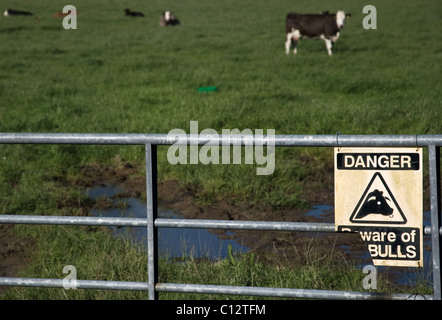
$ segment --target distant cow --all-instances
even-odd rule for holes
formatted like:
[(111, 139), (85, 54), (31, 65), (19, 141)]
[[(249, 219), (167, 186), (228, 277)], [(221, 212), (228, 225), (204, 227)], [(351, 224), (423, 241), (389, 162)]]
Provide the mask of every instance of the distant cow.
[(139, 17), (144, 17), (144, 14), (141, 12), (132, 11), (129, 9), (125, 9), (124, 12), (125, 10), (125, 14), (126, 16)]
[(321, 14), (308, 14), (288, 13), (286, 17), (286, 40), (285, 44), (286, 54), (289, 54), (291, 45), (293, 44), (293, 53), (297, 54), (297, 43), (300, 38), (319, 38), (324, 40), (325, 42), (328, 53), (331, 57), (334, 43), (338, 40), (341, 30), (344, 26), (345, 19), (350, 16), (349, 14), (345, 15), (344, 11), (339, 11), (335, 14), (330, 14), (328, 11)]
[(75, 11), (70, 11), (67, 13), (65, 13), (61, 11), (59, 12), (57, 12), (53, 14), (53, 17), (65, 17), (69, 15), (76, 15), (79, 14)]
[(5, 17), (10, 16), (24, 15), (27, 16), (33, 16), (33, 13), (27, 11), (23, 11), (10, 9), (6, 9), (4, 12), (4, 15)]
[(180, 25), (180, 21), (177, 19), (173, 13), (169, 11), (165, 11), (164, 13), (163, 11), (160, 21), (160, 26), (167, 26), (172, 25), (172, 26), (176, 25)]
[(60, 11), (61, 12), (57, 12), (53, 14), (53, 17), (65, 17), (71, 13), (64, 13)]

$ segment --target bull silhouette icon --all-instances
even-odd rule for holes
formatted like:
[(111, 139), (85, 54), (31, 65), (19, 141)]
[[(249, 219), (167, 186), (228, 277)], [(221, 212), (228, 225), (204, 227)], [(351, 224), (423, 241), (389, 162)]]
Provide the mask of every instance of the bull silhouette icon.
[(360, 219), (365, 217), (370, 214), (380, 214), (384, 216), (388, 216), (393, 219), (393, 208), (390, 207), (386, 200), (391, 201), (388, 197), (384, 197), (382, 192), (376, 189), (368, 194), (364, 203), (355, 217), (355, 219)]
[(376, 172), (371, 179), (352, 213), (350, 217), (350, 222), (358, 223), (377, 224), (375, 223), (390, 224), (406, 224), (407, 220), (395, 197), (382, 176), (380, 172)]

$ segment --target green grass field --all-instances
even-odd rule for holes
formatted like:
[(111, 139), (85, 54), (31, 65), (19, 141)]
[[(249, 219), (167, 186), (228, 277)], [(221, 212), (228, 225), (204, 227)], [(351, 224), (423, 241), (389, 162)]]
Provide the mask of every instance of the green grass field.
[[(160, 133), (167, 133), (176, 127), (189, 132), (190, 121), (198, 121), (199, 129), (211, 128), (220, 133), (222, 129), (275, 129), (276, 134), (394, 134), (427, 134), (440, 132), (441, 59), (440, 4), (436, 1), (402, 1), (373, 2), (377, 9), (377, 30), (365, 30), (362, 25), (364, 1), (300, 1), (295, 5), (287, 0), (204, 3), (189, 0), (177, 2), (170, 1), (128, 2), (123, 5), (117, 2), (79, 1), (75, 3), (78, 13), (77, 30), (63, 30), (61, 19), (53, 18), (52, 14), (63, 9), (59, 2), (4, 1), (3, 6), (32, 11), (41, 18), (11, 17), (0, 19), (1, 60), (0, 65), (0, 132)], [(160, 179), (174, 177), (196, 186), (203, 198), (235, 193), (239, 198), (280, 206), (294, 206), (300, 203), (295, 191), (302, 187), (299, 182), (327, 161), (331, 163), (330, 150), (278, 150), (276, 154), (276, 170), (272, 176), (256, 177), (254, 165), (234, 166), (169, 166), (165, 156), (166, 148), (160, 148)], [(288, 11), (315, 12), (343, 9), (352, 14), (335, 47), (334, 57), (328, 57), (322, 40), (303, 40), (298, 44), (298, 56), (285, 56), (285, 16)], [(142, 160), (144, 150), (131, 148), (52, 147), (48, 156), (45, 147), (34, 146), (22, 150), (40, 150), (45, 161), (74, 164), (95, 161), (105, 161), (118, 153), (128, 160)], [(162, 28), (157, 25), (162, 10), (174, 10), (183, 24), (175, 28)], [(301, 168), (297, 155), (302, 152), (314, 155), (311, 168)], [(146, 18), (132, 19), (124, 16), (124, 7), (145, 12)], [(16, 165), (15, 150), (2, 148), (2, 153)], [(218, 86), (219, 92), (198, 93), (199, 86)]]
[[(62, 19), (51, 16), (65, 6), (58, 1), (3, 0), (1, 11), (7, 8), (33, 11), (38, 17), (0, 17), (0, 132), (147, 133), (167, 133), (175, 127), (189, 132), (190, 121), (198, 121), (199, 129), (211, 128), (220, 133), (222, 129), (275, 129), (277, 134), (440, 134), (442, 126), (441, 115), (442, 2), (434, 0), (344, 1), (228, 0), (211, 2), (190, 0), (178, 1), (74, 1), (78, 14), (76, 30), (63, 30)], [(143, 163), (145, 149), (138, 147), (3, 145), (0, 150), (0, 213), (56, 213), (58, 204), (67, 196), (72, 202), (82, 197), (67, 184), (82, 165), (92, 163), (110, 163), (117, 153), (128, 162)], [(302, 194), (310, 177), (332, 166), (332, 150), (319, 148), (277, 149), (275, 172), (268, 176), (256, 176), (256, 165), (170, 165), (166, 158), (167, 148), (159, 149), (159, 180), (177, 179), (193, 187), (202, 202), (225, 197), (265, 205), (296, 208), (307, 205)], [(322, 40), (300, 40), (297, 56), (285, 55), (285, 15), (290, 11), (306, 12), (337, 11), (339, 8), (352, 14), (335, 46), (334, 55), (329, 58)], [(361, 24), (365, 16), (362, 11), (366, 3), (377, 7), (377, 30), (365, 30)], [(173, 10), (183, 25), (176, 27), (158, 27), (160, 16), (163, 10)], [(136, 19), (124, 17), (125, 7), (144, 12), (147, 17)], [(217, 86), (218, 92), (197, 92), (200, 86)]]

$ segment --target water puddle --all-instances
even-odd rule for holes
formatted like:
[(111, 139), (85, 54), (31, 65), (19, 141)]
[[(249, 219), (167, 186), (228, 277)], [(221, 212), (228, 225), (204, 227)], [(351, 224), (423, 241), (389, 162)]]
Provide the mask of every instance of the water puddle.
[(311, 210), (310, 210), (305, 214), (308, 216), (313, 217), (320, 220), (324, 223), (330, 223), (335, 221), (329, 217), (333, 216), (329, 214), (334, 211), (333, 210), (333, 206), (327, 205), (314, 205)]
[[(221, 238), (216, 234), (214, 234), (204, 229), (184, 228), (159, 228), (158, 233), (158, 243), (160, 254), (164, 254), (172, 258), (181, 258), (188, 257), (218, 259), (227, 257), (228, 253), (228, 246), (230, 245), (235, 253), (243, 253), (247, 252), (249, 248), (234, 240)], [(103, 197), (112, 202), (113, 206), (108, 209), (93, 210), (92, 215), (97, 216), (146, 218), (146, 204), (138, 199), (132, 198), (119, 197), (118, 194), (124, 191), (115, 186), (105, 185), (107, 186), (98, 186), (87, 190), (87, 195), (96, 201)], [(125, 237), (129, 237), (135, 242), (139, 242), (146, 241), (147, 235), (147, 228), (143, 227), (111, 227), (117, 236)], [(161, 218), (183, 218), (181, 215), (170, 210), (159, 206), (157, 215)], [(224, 233), (224, 235), (231, 236), (233, 233)]]

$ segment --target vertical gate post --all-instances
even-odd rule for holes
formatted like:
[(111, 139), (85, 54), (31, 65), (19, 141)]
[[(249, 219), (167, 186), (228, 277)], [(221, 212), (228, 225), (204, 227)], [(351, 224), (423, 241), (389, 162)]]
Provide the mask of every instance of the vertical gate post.
[(149, 300), (158, 300), (158, 294), (155, 289), (155, 286), (158, 281), (158, 231), (154, 224), (158, 214), (157, 193), (157, 145), (147, 144), (145, 145), (146, 161), (146, 197), (147, 219), (147, 233), (148, 267), (148, 288)]
[(441, 257), (441, 245), (442, 245), (440, 232), (441, 222), (441, 205), (440, 162), (440, 147), (436, 147), (435, 145), (429, 145), (429, 167), (430, 189), (431, 211), (431, 229), (433, 266), (433, 289), (434, 291), (433, 295), (435, 300), (442, 300), (441, 285), (441, 271), (440, 267)]

